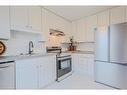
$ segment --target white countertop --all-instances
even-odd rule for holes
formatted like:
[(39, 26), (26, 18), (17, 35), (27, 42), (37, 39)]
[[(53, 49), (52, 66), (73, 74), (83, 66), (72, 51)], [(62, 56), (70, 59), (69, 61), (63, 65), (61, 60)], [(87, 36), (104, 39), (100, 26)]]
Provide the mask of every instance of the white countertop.
[(82, 51), (79, 50), (75, 51), (62, 51), (65, 53), (70, 53), (83, 54), (94, 54), (94, 51)]
[(9, 56), (1, 56), (0, 59), (0, 64), (2, 62), (13, 61), (25, 59), (32, 58), (39, 57), (52, 56), (56, 54), (50, 53), (37, 53), (39, 54), (27, 55), (23, 55)]
[[(52, 56), (57, 54), (53, 53), (36, 53), (38, 54), (28, 55), (22, 55), (8, 56), (1, 56), (0, 59), (0, 64), (2, 62), (13, 61), (26, 59), (31, 58), (39, 57)], [(67, 53), (72, 54), (76, 53), (77, 54), (94, 54), (94, 52), (92, 51), (81, 51), (77, 50), (79, 51), (64, 51), (61, 53)]]

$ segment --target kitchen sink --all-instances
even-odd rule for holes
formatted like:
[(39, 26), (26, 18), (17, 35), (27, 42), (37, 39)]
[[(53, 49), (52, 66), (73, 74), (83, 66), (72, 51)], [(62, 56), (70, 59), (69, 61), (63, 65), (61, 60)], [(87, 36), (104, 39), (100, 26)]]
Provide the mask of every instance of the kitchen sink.
[(22, 54), (19, 56), (33, 56), (40, 55), (40, 53), (34, 53), (30, 54), (26, 53), (28, 54)]

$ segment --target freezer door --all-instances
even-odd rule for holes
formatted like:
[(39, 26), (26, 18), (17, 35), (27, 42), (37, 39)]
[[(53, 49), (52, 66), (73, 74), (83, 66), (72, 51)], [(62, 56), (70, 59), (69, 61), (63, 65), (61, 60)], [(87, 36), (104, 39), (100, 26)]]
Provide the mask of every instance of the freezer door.
[(123, 89), (127, 89), (127, 75), (126, 77), (127, 73), (127, 66), (117, 64), (113, 64), (104, 62), (95, 62), (95, 70), (94, 68), (95, 72), (94, 70), (95, 81), (98, 82), (111, 86), (116, 88)]
[(95, 33), (95, 60), (104, 61), (106, 62), (109, 61), (109, 31), (107, 30), (109, 30), (107, 26), (101, 26), (103, 27), (99, 27)]
[(127, 23), (121, 23), (123, 24), (119, 24), (111, 25), (110, 28), (110, 62), (119, 63), (123, 64), (127, 64)]

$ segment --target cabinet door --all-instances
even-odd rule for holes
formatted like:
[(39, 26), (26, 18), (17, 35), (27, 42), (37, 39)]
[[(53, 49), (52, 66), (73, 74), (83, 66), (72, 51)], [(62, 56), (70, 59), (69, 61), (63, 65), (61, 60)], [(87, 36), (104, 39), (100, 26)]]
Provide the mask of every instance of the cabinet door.
[(49, 57), (48, 55), (48, 57), (44, 57), (40, 59), (40, 64), (39, 77), (39, 88), (44, 88), (42, 87), (46, 86), (56, 80), (56, 66), (55, 62), (56, 64), (55, 57), (53, 56)]
[(77, 21), (72, 21), (71, 25), (72, 37), (73, 35), (76, 41), (78, 40), (76, 36), (77, 36)]
[(121, 7), (117, 7), (110, 9), (110, 24), (115, 24), (125, 22), (125, 7), (123, 6)]
[(88, 65), (89, 65), (88, 62), (88, 57), (81, 57), (80, 55), (79, 60), (79, 71), (78, 69), (79, 73), (86, 74), (87, 76), (88, 72), (88, 68), (89, 70)]
[(20, 60), (16, 62), (16, 89), (37, 89), (38, 87), (38, 67), (37, 60), (35, 59), (27, 59), (29, 60), (25, 59), (27, 60)]
[(127, 6), (125, 10), (126, 10), (125, 14), (126, 12), (126, 17), (125, 18), (127, 23)]
[(79, 61), (79, 67), (80, 73), (81, 73), (88, 76), (92, 78), (94, 77), (93, 72), (94, 74), (94, 61), (93, 56), (87, 56), (83, 57), (85, 56), (80, 56)]
[(72, 56), (72, 60), (73, 58), (72, 62), (74, 66), (74, 72), (77, 73), (90, 76), (92, 78), (93, 78), (94, 68), (94, 56), (93, 55), (81, 54), (76, 54)]
[(86, 41), (91, 42), (92, 41), (93, 43), (94, 39), (94, 33), (97, 26), (97, 17), (98, 16), (94, 15), (89, 17), (86, 19), (86, 38), (87, 36)]
[(86, 70), (87, 68), (88, 67), (84, 65), (88, 65), (86, 64), (87, 62), (86, 58), (83, 57), (79, 54), (74, 54), (72, 60), (73, 65), (72, 65), (74, 68), (74, 72), (77, 73), (83, 73), (88, 70)]
[(76, 33), (77, 31), (76, 36), (78, 36), (78, 41), (82, 42), (86, 41), (87, 36), (86, 33), (86, 23), (85, 19), (80, 19), (82, 20), (78, 20), (77, 23), (77, 29)]
[(77, 56), (74, 54), (70, 55), (72, 56), (72, 71), (75, 72), (76, 72), (77, 68), (77, 62), (78, 64), (77, 60)]
[(41, 27), (42, 25), (42, 30), (43, 40), (48, 41), (49, 30), (47, 21), (46, 16), (47, 18), (46, 14), (46, 10), (42, 8), (41, 12), (42, 11), (41, 13), (43, 14), (41, 14), (42, 18), (41, 17), (42, 21), (41, 20), (42, 24)]
[(41, 32), (41, 7), (35, 7), (37, 6), (33, 7), (29, 7), (29, 26), (32, 30), (37, 32)]
[(28, 28), (28, 7), (22, 6), (14, 6), (16, 7), (11, 7), (10, 10), (10, 17), (11, 25), (11, 29), (19, 30), (23, 30), (27, 28)]
[(88, 71), (87, 75), (91, 77), (93, 80), (94, 78), (94, 55), (89, 55), (91, 56), (87, 57), (88, 70)]
[(9, 39), (10, 37), (10, 33), (9, 20), (9, 7), (7, 7), (1, 6), (0, 9), (0, 14), (1, 12), (0, 17), (0, 39)]
[(49, 78), (47, 77), (51, 75), (48, 75), (48, 72), (50, 71), (46, 70), (50, 68), (47, 68), (47, 63), (48, 65), (47, 60), (46, 58), (41, 58), (39, 64), (40, 62), (39, 75), (39, 88), (43, 88), (45, 86), (49, 83)]
[(102, 12), (98, 14), (97, 15), (97, 23), (98, 21), (97, 25), (98, 27), (103, 26), (108, 26), (109, 24), (109, 10), (107, 10)]

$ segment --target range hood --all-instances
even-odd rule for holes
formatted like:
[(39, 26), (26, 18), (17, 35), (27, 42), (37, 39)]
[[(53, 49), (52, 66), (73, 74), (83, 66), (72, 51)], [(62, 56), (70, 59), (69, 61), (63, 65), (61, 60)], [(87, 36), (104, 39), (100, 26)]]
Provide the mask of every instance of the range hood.
[(61, 31), (53, 29), (50, 29), (50, 35), (57, 36), (65, 36), (65, 33)]

